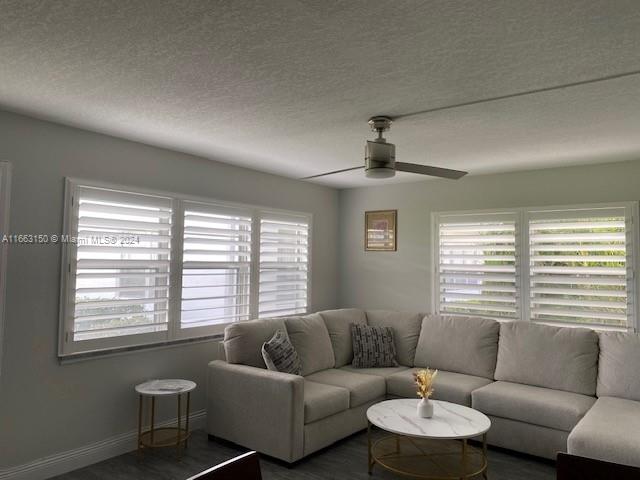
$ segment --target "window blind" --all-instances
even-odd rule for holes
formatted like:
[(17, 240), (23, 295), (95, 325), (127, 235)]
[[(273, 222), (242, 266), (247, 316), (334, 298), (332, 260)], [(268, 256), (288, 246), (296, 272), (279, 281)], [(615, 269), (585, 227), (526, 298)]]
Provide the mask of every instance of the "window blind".
[(259, 317), (268, 317), (303, 313), (307, 311), (309, 256), (309, 221), (306, 217), (262, 214), (260, 222), (259, 300), (258, 305)]
[(252, 218), (250, 210), (190, 202), (184, 202), (183, 274), (182, 285), (181, 328), (203, 327), (249, 319), (250, 299), (251, 231)]
[(75, 300), (73, 312), (73, 340), (78, 341), (163, 331), (167, 331), (168, 315), (171, 236), (172, 200), (168, 198), (89, 187), (78, 187), (76, 197), (78, 203), (77, 218), (77, 248), (73, 265), (75, 272)]
[(473, 315), (504, 319), (517, 319), (519, 298), (517, 243), (517, 216), (513, 213), (496, 213), (494, 214), (458, 214), (450, 215), (442, 214), (437, 217), (437, 275), (438, 303), (437, 310), (442, 313)]
[(632, 286), (628, 284), (632, 277), (630, 256), (626, 245), (631, 241), (624, 207), (590, 211), (568, 211), (534, 212), (529, 220), (530, 292), (529, 298), (531, 319), (539, 321), (615, 326), (628, 326), (628, 304), (627, 291), (631, 291)]

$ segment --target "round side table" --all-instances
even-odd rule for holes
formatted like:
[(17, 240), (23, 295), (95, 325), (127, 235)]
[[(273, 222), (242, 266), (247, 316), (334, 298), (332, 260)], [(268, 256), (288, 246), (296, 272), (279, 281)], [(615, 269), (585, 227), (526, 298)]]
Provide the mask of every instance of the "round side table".
[[(138, 427), (138, 453), (141, 454), (144, 448), (154, 448), (176, 446), (178, 459), (180, 459), (182, 444), (186, 449), (189, 435), (190, 392), (196, 388), (196, 383), (188, 380), (176, 379), (164, 379), (160, 380), (151, 380), (135, 386), (135, 390), (139, 396)], [(177, 396), (177, 426), (155, 428), (155, 403), (156, 397), (165, 397), (168, 396)], [(149, 420), (148, 428), (143, 426), (145, 399), (150, 399)], [(182, 424), (182, 395), (186, 393), (186, 407), (184, 428)]]

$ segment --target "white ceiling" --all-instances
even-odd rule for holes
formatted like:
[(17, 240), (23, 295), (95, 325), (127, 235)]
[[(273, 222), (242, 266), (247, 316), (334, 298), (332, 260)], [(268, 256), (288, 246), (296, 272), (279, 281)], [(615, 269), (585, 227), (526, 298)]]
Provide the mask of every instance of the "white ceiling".
[[(384, 1), (378, 0), (318, 1), (311, 0), (157, 1), (67, 0), (63, 2), (23, 0), (0, 0), (0, 107), (43, 118), (277, 174), (299, 177), (362, 164), (364, 139), (372, 135), (365, 121), (375, 113), (396, 116), (450, 105), (636, 71), (640, 71), (640, 7), (637, 0)], [(467, 170), (474, 174), (640, 158), (640, 74), (595, 83), (398, 119), (386, 137), (396, 145), (398, 160)], [(327, 177), (321, 182), (338, 187), (379, 184), (381, 180), (367, 180), (361, 171)], [(402, 174), (389, 182), (423, 180), (422, 175)]]

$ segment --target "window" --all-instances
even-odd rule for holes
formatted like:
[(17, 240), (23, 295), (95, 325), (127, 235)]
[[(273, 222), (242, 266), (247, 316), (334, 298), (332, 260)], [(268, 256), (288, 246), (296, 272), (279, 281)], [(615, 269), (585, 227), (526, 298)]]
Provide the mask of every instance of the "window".
[(517, 215), (512, 212), (482, 214), (442, 214), (437, 217), (438, 237), (438, 257), (437, 282), (439, 311), (443, 313), (477, 315), (502, 319), (518, 319), (518, 258), (516, 254), (517, 236)]
[(184, 226), (181, 317), (181, 328), (186, 329), (225, 324), (231, 321), (249, 320), (250, 313), (251, 228), (252, 224), (251, 211), (220, 206), (185, 202), (184, 211)]
[(260, 244), (259, 307), (260, 317), (268, 317), (304, 313), (307, 309), (307, 298), (309, 253), (309, 224), (308, 219), (301, 217), (266, 214), (260, 219), (260, 227), (261, 239)]
[(585, 326), (607, 329), (632, 329), (636, 327), (635, 284), (634, 272), (637, 259), (635, 254), (637, 205), (630, 203), (589, 206), (515, 209), (511, 211), (434, 213), (434, 247), (435, 273), (434, 288), (435, 310), (442, 313), (477, 315), (504, 320), (527, 320), (553, 324)]
[(68, 180), (63, 261), (60, 356), (207, 336), (220, 333), (228, 323), (266, 316), (306, 313), (308, 304), (309, 238), (310, 216), (288, 212), (274, 212), (255, 207), (189, 198), (154, 192), (144, 192)]
[(633, 262), (628, 247), (632, 245), (631, 215), (627, 215), (625, 206), (615, 208), (533, 211), (527, 213), (529, 233), (529, 311), (531, 320), (619, 327), (627, 327), (630, 315), (628, 303), (633, 289)]
[[(9, 211), (10, 193), (11, 165), (6, 162), (0, 162), (0, 227), (1, 231), (0, 238), (9, 234)], [(0, 244), (0, 374), (2, 363), (2, 354), (4, 323), (5, 297), (6, 271), (7, 247), (7, 242), (3, 241)]]

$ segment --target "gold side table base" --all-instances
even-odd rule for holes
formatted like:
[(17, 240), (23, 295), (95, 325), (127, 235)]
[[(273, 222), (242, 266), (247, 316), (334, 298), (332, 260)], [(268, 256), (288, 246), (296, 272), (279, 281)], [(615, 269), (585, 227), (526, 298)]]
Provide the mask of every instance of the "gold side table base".
[(146, 430), (143, 426), (145, 395), (139, 395), (138, 428), (137, 448), (139, 457), (141, 458), (143, 449), (148, 448), (176, 447), (177, 459), (181, 459), (182, 449), (188, 447), (188, 440), (190, 436), (189, 426), (190, 404), (190, 392), (186, 392), (186, 410), (184, 414), (182, 412), (182, 394), (177, 394), (177, 426), (173, 427), (165, 427), (157, 428), (155, 425), (155, 396), (150, 396), (149, 423)]
[(487, 469), (488, 465), (486, 443), (486, 434), (483, 435), (482, 448), (478, 448), (469, 444), (468, 440), (443, 440), (421, 439), (392, 434), (373, 441), (371, 434), (371, 425), (369, 425), (367, 434), (369, 455), (368, 464), (369, 475), (373, 473), (373, 467), (377, 464), (383, 468), (398, 474), (414, 478), (434, 480), (451, 480), (470, 479), (481, 475), (484, 480), (488, 478)]

